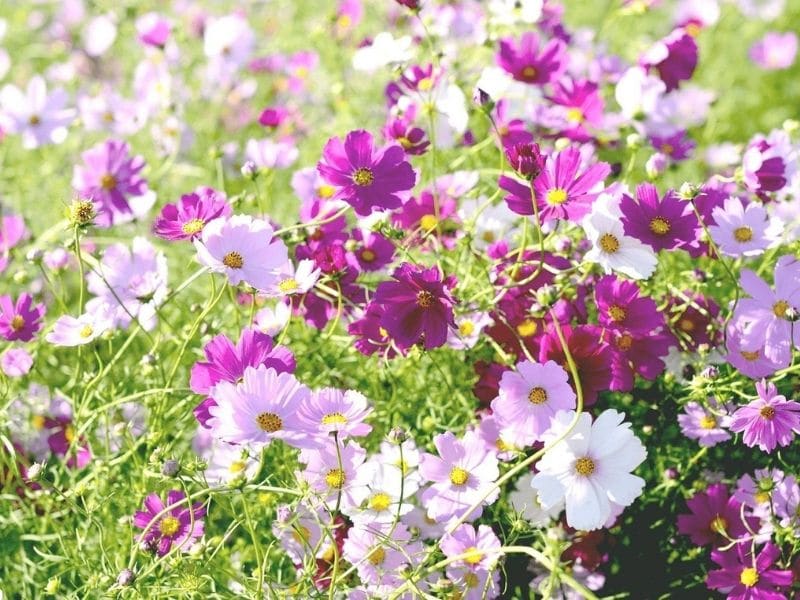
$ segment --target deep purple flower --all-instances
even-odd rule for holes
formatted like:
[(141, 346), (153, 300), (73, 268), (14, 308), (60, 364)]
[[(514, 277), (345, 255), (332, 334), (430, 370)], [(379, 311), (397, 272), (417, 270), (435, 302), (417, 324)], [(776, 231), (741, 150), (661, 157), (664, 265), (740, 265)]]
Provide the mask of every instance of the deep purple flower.
[(338, 137), (331, 138), (324, 148), (322, 158), (317, 167), (321, 177), (336, 189), (334, 198), (343, 199), (353, 206), (358, 215), (366, 216), (376, 209), (395, 209), (402, 205), (402, 198), (398, 193), (407, 191), (413, 188), (416, 182), (416, 175), (410, 163), (406, 161), (405, 152), (400, 145), (390, 145), (381, 149), (375, 149), (372, 135), (363, 130), (349, 132), (343, 143)]
[(654, 251), (676, 249), (690, 244), (695, 241), (698, 224), (696, 217), (691, 209), (691, 205), (680, 200), (674, 190), (668, 190), (660, 200), (656, 186), (649, 183), (643, 183), (636, 187), (636, 200), (624, 193), (619, 204), (625, 233), (652, 247)]
[(453, 307), (456, 302), (451, 293), (457, 281), (452, 276), (442, 279), (442, 274), (438, 267), (425, 268), (408, 263), (404, 263), (391, 274), (395, 281), (386, 281), (379, 284), (372, 301), (386, 308), (380, 323), (400, 348), (408, 348), (421, 341), (428, 350), (444, 345), (448, 334), (448, 326), (455, 327)]
[(774, 384), (763, 381), (756, 383), (758, 398), (746, 405), (739, 408), (733, 413), (730, 426), (731, 431), (738, 432), (744, 432), (743, 439), (745, 445), (752, 447), (756, 445), (764, 452), (770, 453), (778, 446), (784, 447), (790, 444), (794, 438), (794, 434), (800, 433), (800, 403), (788, 399), (778, 393)]
[(611, 389), (617, 391), (630, 391), (633, 387), (634, 374), (638, 374), (648, 380), (653, 380), (661, 374), (665, 368), (664, 358), (668, 355), (670, 346), (675, 345), (675, 338), (667, 332), (653, 332), (646, 334), (635, 334), (625, 331), (611, 331), (609, 337), (609, 344), (613, 350), (612, 372), (614, 376)]
[(348, 264), (360, 271), (377, 271), (382, 269), (392, 261), (395, 251), (395, 244), (380, 233), (356, 227), (352, 232), (352, 239), (356, 244), (345, 244), (348, 249), (346, 257)]
[(562, 40), (552, 39), (540, 48), (540, 38), (535, 32), (526, 32), (521, 37), (518, 43), (514, 39), (506, 38), (501, 40), (499, 51), (496, 57), (497, 64), (509, 73), (516, 80), (533, 84), (545, 84), (558, 78), (567, 65), (566, 45)]
[(698, 49), (696, 41), (682, 27), (673, 31), (666, 37), (659, 41), (644, 54), (641, 63), (643, 67), (652, 68), (658, 71), (660, 77), (665, 84), (667, 92), (677, 88), (680, 82), (691, 78), (697, 65), (698, 59)]
[[(715, 545), (719, 543), (724, 544), (731, 539), (737, 539), (748, 534), (748, 529), (742, 521), (741, 512), (741, 503), (729, 495), (728, 488), (723, 484), (719, 483), (710, 486), (705, 492), (697, 492), (686, 502), (691, 514), (678, 515), (677, 524), (679, 533), (690, 536), (692, 543), (700, 546), (710, 544)], [(757, 524), (758, 520), (751, 517), (745, 517), (750, 528)]]
[[(157, 494), (149, 494), (144, 501), (144, 511), (137, 511), (132, 522), (136, 527), (145, 530), (138, 538), (139, 541), (152, 547), (159, 556), (165, 556), (170, 550), (174, 544), (184, 552), (189, 551), (193, 545), (204, 533), (204, 526), (203, 517), (207, 514), (204, 506), (199, 502), (191, 506), (185, 501), (186, 496), (181, 490), (172, 490), (168, 492), (166, 506)], [(167, 507), (173, 507), (166, 511)]]
[(11, 296), (7, 295), (0, 296), (0, 335), (8, 341), (13, 341), (17, 340), (25, 342), (30, 341), (41, 328), (41, 320), (46, 311), (44, 304), (33, 305), (33, 297), (27, 293), (22, 293), (14, 303)]
[(652, 136), (650, 140), (653, 147), (661, 153), (667, 156), (669, 159), (677, 161), (685, 159), (689, 157), (696, 146), (695, 142), (687, 136), (687, 131), (681, 130), (671, 135), (662, 137), (656, 136)]
[(711, 558), (721, 569), (710, 571), (706, 578), (706, 583), (709, 588), (718, 590), (723, 593), (731, 600), (785, 600), (787, 596), (779, 588), (787, 588), (792, 585), (793, 579), (792, 571), (787, 569), (777, 569), (772, 567), (781, 555), (779, 547), (770, 542), (766, 543), (757, 555), (753, 556), (754, 549), (750, 542), (741, 542), (728, 551), (712, 550)]
[(378, 352), (385, 358), (392, 358), (397, 355), (397, 350), (386, 330), (381, 325), (382, 319), (387, 310), (385, 306), (371, 302), (362, 316), (349, 324), (347, 332), (355, 338), (354, 346), (361, 353), (368, 356)]
[(797, 167), (795, 161), (789, 158), (795, 153), (794, 146), (788, 134), (784, 131), (778, 130), (771, 133), (766, 137), (757, 134), (750, 142), (742, 158), (744, 182), (748, 190), (755, 193), (763, 200), (769, 199), (768, 193), (782, 190), (791, 179)]
[(517, 173), (526, 179), (533, 180), (541, 173), (545, 166), (546, 158), (542, 154), (538, 144), (532, 143), (521, 143), (505, 147), (505, 152), (510, 165)]
[[(71, 417), (63, 414), (53, 418), (45, 418), (44, 425), (50, 432), (47, 441), (50, 450), (58, 456), (69, 456), (66, 463), (68, 467), (80, 469), (88, 465), (93, 456), (86, 440), (82, 437), (75, 441), (76, 433)], [(70, 455), (70, 448), (75, 444), (74, 451)]]
[(603, 125), (604, 115), (604, 103), (597, 84), (591, 81), (566, 77), (555, 83), (553, 95), (549, 98), (553, 103), (556, 116), (561, 123), (561, 134), (570, 139), (581, 142), (588, 141), (593, 137), (588, 128), (598, 129)]
[(616, 330), (647, 334), (663, 326), (665, 322), (663, 315), (659, 313), (655, 302), (650, 297), (641, 297), (639, 286), (633, 281), (620, 279), (613, 275), (605, 275), (597, 283), (595, 287), (595, 301), (598, 311), (598, 321), (603, 327)]
[(231, 216), (232, 210), (224, 194), (209, 187), (199, 187), (193, 193), (182, 195), (178, 203), (172, 203), (165, 205), (154, 223), (153, 230), (155, 234), (164, 239), (173, 241), (180, 240), (191, 240), (200, 236), (205, 225), (210, 221), (219, 217)]
[(99, 210), (95, 221), (100, 226), (108, 227), (123, 220), (133, 214), (133, 210), (129, 202), (131, 198), (143, 196), (148, 190), (147, 184), (140, 174), (145, 165), (144, 157), (139, 156), (131, 157), (128, 143), (113, 139), (97, 145), (82, 154), (83, 165), (75, 167), (72, 182), (73, 187), (79, 195), (92, 200)]
[(430, 145), (430, 141), (426, 138), (426, 132), (421, 128), (416, 126), (406, 118), (397, 117), (390, 120), (383, 129), (383, 133), (387, 140), (395, 142), (401, 145), (405, 152), (410, 155), (421, 155), (425, 153)]

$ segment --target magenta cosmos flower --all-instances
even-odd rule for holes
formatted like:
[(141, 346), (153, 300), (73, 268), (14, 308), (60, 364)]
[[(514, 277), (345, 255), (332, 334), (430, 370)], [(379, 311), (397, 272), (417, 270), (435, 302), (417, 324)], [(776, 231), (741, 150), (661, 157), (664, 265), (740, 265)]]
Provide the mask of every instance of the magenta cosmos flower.
[(595, 301), (598, 311), (598, 322), (605, 328), (637, 334), (649, 334), (658, 328), (663, 327), (665, 323), (663, 315), (659, 313), (655, 302), (651, 298), (642, 296), (639, 286), (633, 281), (620, 279), (613, 275), (604, 275), (595, 286)]
[(130, 198), (143, 196), (148, 190), (147, 184), (140, 174), (145, 165), (145, 159), (140, 156), (131, 157), (128, 144), (124, 141), (112, 139), (94, 146), (82, 154), (83, 166), (75, 166), (72, 182), (72, 186), (80, 196), (90, 199), (96, 204), (98, 213), (95, 222), (101, 226), (108, 227), (134, 213), (129, 202)]
[[(423, 478), (431, 482), (431, 486), (421, 492), (420, 499), (431, 518), (437, 521), (445, 521), (456, 516), (461, 517), (472, 505), (480, 500), (482, 505), (491, 504), (498, 496), (500, 490), (496, 489), (482, 499), (499, 475), (498, 463), (495, 453), (490, 451), (475, 432), (467, 432), (460, 441), (452, 432), (435, 435), (434, 442), (439, 456), (428, 453), (421, 455), (419, 471)], [(471, 520), (479, 517), (482, 511), (481, 505), (466, 517)]]
[(456, 282), (452, 275), (442, 280), (442, 275), (437, 266), (426, 269), (405, 262), (392, 273), (393, 281), (380, 282), (373, 298), (374, 303), (383, 305), (386, 309), (381, 318), (381, 324), (400, 348), (407, 348), (421, 341), (428, 350), (444, 345), (447, 339), (448, 327), (455, 327), (453, 308), (456, 301), (450, 293)]
[(518, 43), (513, 39), (507, 38), (500, 41), (496, 62), (516, 80), (533, 84), (545, 84), (555, 80), (563, 72), (567, 65), (566, 43), (559, 39), (552, 39), (540, 48), (540, 37), (534, 32), (526, 32), (521, 37)]
[(643, 56), (641, 62), (643, 67), (655, 69), (666, 86), (667, 92), (677, 88), (680, 82), (691, 78), (697, 65), (698, 59), (698, 48), (694, 38), (682, 28), (678, 28), (652, 46)]
[(776, 446), (784, 447), (791, 443), (795, 433), (800, 433), (800, 404), (794, 401), (788, 400), (782, 395), (778, 394), (775, 385), (762, 380), (755, 385), (759, 397), (747, 405), (741, 407), (733, 413), (730, 425), (731, 431), (738, 432), (744, 432), (743, 438), (744, 444), (750, 447), (758, 445), (761, 450), (768, 453), (772, 452)]
[(780, 589), (787, 592), (793, 581), (792, 570), (774, 568), (775, 563), (781, 556), (780, 548), (770, 542), (764, 545), (760, 553), (753, 555), (754, 550), (750, 542), (737, 544), (733, 549), (725, 551), (713, 550), (710, 558), (722, 568), (708, 572), (706, 580), (707, 586), (726, 594), (728, 599), (735, 600), (784, 600), (788, 597)]
[(0, 272), (3, 272), (9, 263), (10, 254), (10, 250), (20, 243), (27, 234), (27, 230), (25, 226), (23, 218), (19, 216), (6, 214), (0, 218)]
[(351, 436), (358, 437), (366, 435), (372, 430), (371, 426), (363, 421), (373, 412), (365, 396), (354, 390), (343, 391), (335, 388), (326, 388), (312, 392), (310, 396), (299, 409), (299, 418), (309, 433), (314, 436), (319, 436), (323, 438), (322, 443), (326, 443), (325, 437), (333, 433), (337, 433), (340, 439)]
[(133, 522), (136, 527), (145, 530), (137, 539), (151, 547), (161, 556), (165, 556), (170, 550), (174, 544), (184, 552), (189, 551), (193, 545), (204, 533), (203, 518), (207, 512), (200, 502), (190, 506), (188, 502), (183, 502), (187, 497), (182, 491), (173, 490), (168, 492), (166, 506), (157, 494), (149, 494), (144, 501), (144, 511), (138, 511), (134, 517)]
[(0, 336), (9, 341), (19, 340), (25, 342), (30, 341), (41, 328), (41, 320), (46, 310), (44, 304), (33, 304), (33, 297), (27, 293), (22, 293), (14, 303), (11, 296), (7, 295), (0, 296)]
[(491, 408), (501, 427), (506, 428), (511, 432), (514, 444), (520, 446), (529, 445), (541, 439), (541, 435), (550, 427), (551, 421), (559, 410), (570, 410), (576, 407), (576, 397), (568, 382), (568, 374), (561, 366), (551, 360), (543, 364), (527, 361), (523, 361), (517, 365), (516, 371), (506, 371), (501, 378), (498, 398), (492, 402)]
[[(591, 204), (602, 190), (603, 181), (610, 172), (608, 163), (596, 163), (584, 169), (581, 168), (581, 152), (576, 148), (570, 146), (547, 159), (545, 167), (532, 184), (541, 223), (559, 219), (578, 221), (590, 212)], [(510, 193), (505, 198), (510, 210), (521, 215), (534, 215), (531, 187), (508, 177), (500, 176), (499, 186)]]
[[(678, 515), (677, 524), (679, 533), (689, 536), (693, 544), (700, 546), (710, 544), (725, 544), (729, 539), (737, 539), (748, 534), (748, 529), (742, 521), (741, 512), (741, 503), (730, 496), (727, 488), (724, 484), (718, 483), (710, 486), (705, 492), (698, 492), (686, 502), (691, 514), (684, 514)], [(758, 520), (751, 517), (747, 517), (749, 527), (757, 526)]]
[(338, 137), (331, 138), (324, 148), (322, 158), (317, 167), (320, 174), (325, 181), (335, 188), (334, 198), (344, 200), (353, 206), (358, 215), (367, 217), (373, 210), (394, 209), (400, 207), (403, 201), (400, 193), (412, 189), (416, 182), (416, 175), (401, 146), (393, 144), (380, 149), (375, 149), (372, 134), (363, 130), (349, 132), (343, 143)]
[(293, 446), (302, 447), (309, 437), (298, 414), (299, 409), (308, 399), (310, 390), (299, 382), (293, 375), (260, 365), (256, 368), (247, 367), (240, 383), (221, 381), (210, 392), (215, 404), (207, 409), (211, 417), (208, 423), (212, 435), (227, 443), (252, 445), (259, 447), (267, 445), (274, 439), (279, 439)]
[(192, 240), (200, 236), (206, 224), (217, 217), (230, 217), (232, 210), (224, 194), (209, 187), (199, 187), (193, 193), (182, 195), (178, 202), (165, 205), (154, 223), (153, 230), (156, 235), (164, 239), (172, 241), (183, 240)]
[(247, 215), (235, 215), (227, 219), (216, 219), (210, 222), (204, 227), (201, 238), (194, 240), (199, 262), (208, 267), (214, 272), (225, 273), (231, 286), (244, 282), (256, 289), (268, 289), (278, 278), (279, 270), (288, 260), (288, 250), (280, 239), (273, 237), (273, 228), (266, 221), (253, 218)]
[(625, 234), (631, 236), (648, 245), (655, 251), (676, 249), (692, 244), (695, 240), (698, 223), (690, 204), (680, 200), (674, 190), (669, 190), (660, 199), (656, 187), (649, 183), (643, 183), (636, 187), (636, 200), (624, 193), (619, 206), (621, 213)]

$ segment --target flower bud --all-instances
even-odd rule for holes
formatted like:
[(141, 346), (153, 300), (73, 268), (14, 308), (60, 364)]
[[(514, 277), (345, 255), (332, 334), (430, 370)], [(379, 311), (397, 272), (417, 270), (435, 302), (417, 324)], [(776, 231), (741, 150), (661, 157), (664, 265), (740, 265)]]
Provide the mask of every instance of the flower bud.
[(119, 574), (116, 579), (116, 584), (121, 587), (125, 587), (129, 586), (133, 583), (135, 579), (135, 575), (133, 571), (127, 568), (122, 570)]
[(475, 104), (480, 107), (490, 109), (493, 104), (494, 104), (489, 94), (479, 87), (475, 87), (473, 91), (473, 95), (472, 99)]
[(408, 439), (408, 434), (404, 428), (400, 427), (395, 427), (390, 430), (388, 436), (389, 440), (399, 445)]
[(96, 216), (96, 210), (93, 202), (88, 199), (79, 199), (73, 201), (67, 209), (67, 217), (71, 225), (76, 226), (85, 226), (91, 224)]
[(248, 160), (243, 164), (241, 168), (241, 172), (242, 176), (248, 179), (253, 180), (257, 179), (259, 174), (259, 170), (257, 166), (254, 161)]
[(700, 192), (700, 188), (696, 185), (688, 182), (684, 182), (680, 187), (679, 192), (679, 197), (684, 200), (692, 200), (698, 196)]
[(169, 477), (176, 477), (180, 471), (180, 463), (176, 460), (172, 459), (168, 459), (163, 463), (161, 471), (164, 476)]

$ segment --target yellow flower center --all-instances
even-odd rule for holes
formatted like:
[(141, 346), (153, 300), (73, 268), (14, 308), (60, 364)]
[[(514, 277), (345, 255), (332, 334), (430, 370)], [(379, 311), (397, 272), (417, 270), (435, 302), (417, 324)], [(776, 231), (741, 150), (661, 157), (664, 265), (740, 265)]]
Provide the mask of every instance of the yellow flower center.
[(222, 260), (223, 265), (229, 268), (234, 269), (241, 269), (244, 263), (243, 258), (241, 254), (235, 251), (226, 253)]
[(29, 117), (28, 121), (31, 126), (35, 126), (39, 124), (41, 122), (41, 118), (38, 115), (34, 114)]
[(605, 233), (600, 237), (599, 242), (600, 247), (603, 252), (610, 254), (616, 253), (620, 247), (620, 243), (617, 237), (609, 233)]
[(787, 313), (790, 307), (788, 302), (784, 300), (778, 300), (773, 306), (773, 312), (777, 318), (786, 318)]
[(299, 286), (297, 281), (293, 278), (289, 278), (281, 281), (278, 286), (279, 290), (284, 293), (289, 293), (297, 290)]
[(537, 69), (533, 66), (526, 66), (522, 71), (522, 75), (526, 78), (531, 79), (536, 77), (537, 73)]
[(11, 320), (10, 324), (12, 331), (19, 331), (23, 329), (25, 325), (25, 321), (23, 317), (19, 315), (15, 315)]
[(44, 428), (46, 420), (44, 416), (40, 415), (34, 415), (31, 419), (32, 426), (37, 430), (40, 430)]
[(324, 184), (318, 188), (317, 193), (320, 198), (327, 199), (332, 197), (335, 193), (335, 189), (332, 185)]
[(467, 588), (472, 589), (477, 588), (480, 582), (478, 577), (475, 573), (469, 572), (464, 576), (464, 583)]
[(727, 522), (721, 515), (716, 515), (714, 519), (710, 522), (709, 529), (713, 532), (723, 534), (727, 529)]
[(758, 503), (762, 504), (766, 503), (770, 501), (770, 494), (767, 492), (759, 492), (755, 494), (754, 493), (754, 498)]
[(65, 429), (64, 431), (64, 435), (67, 442), (71, 444), (74, 441), (75, 437), (75, 430), (73, 426), (72, 425), (68, 425)]
[(365, 262), (373, 262), (376, 257), (375, 252), (368, 248), (364, 248), (361, 253), (361, 259)]
[(367, 558), (370, 563), (375, 566), (381, 565), (384, 561), (386, 557), (386, 553), (383, 547), (378, 546), (373, 549), (369, 554)]
[(229, 472), (233, 474), (237, 474), (242, 472), (246, 469), (246, 465), (245, 461), (241, 460), (236, 460), (230, 464), (229, 468)]
[(696, 23), (689, 23), (684, 26), (685, 32), (692, 37), (697, 37), (701, 30), (701, 26)]
[(89, 338), (94, 333), (93, 329), (90, 325), (86, 325), (80, 330), (79, 334), (81, 338)]
[(675, 149), (671, 144), (666, 143), (662, 145), (661, 150), (666, 155), (670, 156), (674, 153)]
[(467, 549), (464, 553), (465, 554), (464, 561), (470, 564), (474, 565), (479, 563), (482, 559), (483, 554), (481, 550), (474, 546)]
[(367, 168), (363, 167), (358, 169), (353, 173), (352, 178), (356, 185), (361, 186), (367, 186), (372, 184), (374, 180), (374, 176), (371, 170)]
[(772, 420), (775, 415), (775, 409), (771, 406), (765, 406), (758, 411), (762, 417), (767, 420)]
[(585, 116), (583, 112), (580, 108), (574, 107), (568, 109), (566, 113), (566, 118), (568, 122), (573, 123), (581, 123), (585, 120)]
[(463, 336), (468, 336), (472, 334), (475, 330), (475, 326), (473, 322), (469, 320), (466, 320), (459, 323), (459, 333)]
[(461, 467), (454, 467), (451, 471), (449, 477), (452, 484), (458, 486), (462, 486), (466, 484), (469, 478), (469, 473)]
[(432, 230), (438, 226), (438, 220), (435, 215), (428, 214), (423, 216), (420, 220), (420, 226), (422, 230), (428, 231)]
[(172, 516), (166, 516), (160, 521), (159, 526), (159, 530), (162, 536), (172, 536), (177, 533), (180, 527), (180, 523), (178, 519)]
[(418, 292), (417, 297), (417, 305), (422, 308), (426, 309), (432, 306), (434, 299), (432, 294), (427, 291), (423, 290)]
[(754, 351), (750, 351), (740, 350), (740, 355), (746, 360), (751, 362), (757, 360), (760, 356), (760, 351), (758, 350)]
[(663, 235), (667, 234), (671, 230), (671, 226), (670, 222), (666, 219), (662, 217), (655, 217), (649, 222), (649, 227), (652, 232), (657, 235)]
[(195, 218), (183, 224), (182, 229), (183, 233), (187, 235), (192, 235), (196, 234), (202, 230), (205, 224), (204, 220), (197, 218)]
[(417, 86), (420, 91), (429, 91), (433, 87), (433, 82), (431, 78), (423, 78), (418, 82)]
[(756, 569), (752, 567), (748, 567), (743, 569), (740, 575), (740, 582), (744, 585), (748, 587), (752, 587), (756, 585), (759, 581), (759, 577), (758, 573)]
[(686, 332), (692, 332), (695, 328), (695, 323), (689, 318), (680, 320), (679, 325), (680, 329)]
[(546, 201), (549, 205), (554, 206), (558, 206), (566, 202), (567, 198), (567, 192), (562, 188), (555, 188), (546, 192)]
[(620, 335), (616, 340), (616, 344), (619, 349), (626, 351), (630, 349), (632, 345), (633, 339), (631, 335), (627, 333)]
[(527, 319), (516, 326), (517, 333), (523, 338), (532, 336), (537, 332), (538, 327), (535, 321), (531, 319)]
[(626, 309), (618, 305), (614, 304), (608, 310), (609, 315), (613, 321), (618, 323), (624, 321), (627, 315)]
[(106, 173), (101, 177), (100, 182), (102, 189), (107, 190), (112, 190), (117, 186), (117, 182), (115, 176), (109, 173)]
[(343, 414), (338, 412), (335, 412), (324, 415), (322, 419), (322, 424), (327, 425), (342, 425), (347, 423), (347, 418)]
[(529, 401), (533, 404), (538, 405), (542, 404), (547, 401), (547, 394), (545, 389), (541, 387), (535, 387), (529, 391), (528, 397)]
[(328, 486), (332, 488), (341, 489), (346, 481), (346, 476), (343, 470), (338, 468), (334, 468), (329, 470), (325, 476), (325, 480)]
[(717, 424), (716, 418), (711, 415), (705, 415), (700, 419), (699, 424), (702, 429), (710, 430), (715, 428)]
[(256, 415), (256, 422), (260, 429), (266, 432), (271, 433), (278, 431), (282, 428), (282, 420), (276, 413), (264, 412)]
[(751, 241), (753, 237), (753, 232), (752, 228), (746, 226), (742, 226), (735, 229), (733, 233), (734, 237), (737, 242), (744, 243)]
[(302, 544), (306, 542), (310, 539), (311, 535), (310, 530), (306, 527), (299, 524), (295, 524), (292, 532), (292, 536), (294, 540), (298, 543)]
[(575, 471), (580, 475), (585, 476), (589, 476), (594, 472), (595, 468), (595, 463), (591, 458), (587, 457), (582, 457), (577, 460), (575, 464)]
[(384, 493), (378, 493), (371, 498), (369, 502), (369, 506), (371, 510), (378, 512), (383, 512), (389, 509), (391, 503), (391, 499), (389, 495)]

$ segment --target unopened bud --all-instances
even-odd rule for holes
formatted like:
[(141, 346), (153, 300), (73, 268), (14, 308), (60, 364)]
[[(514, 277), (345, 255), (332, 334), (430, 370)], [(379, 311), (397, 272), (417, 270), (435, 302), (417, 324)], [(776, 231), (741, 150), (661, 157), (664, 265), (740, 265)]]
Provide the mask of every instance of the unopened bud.
[(177, 476), (180, 471), (180, 463), (176, 460), (172, 459), (168, 459), (163, 463), (161, 471), (163, 475), (169, 477), (173, 477)]
[(700, 192), (700, 188), (696, 185), (688, 182), (684, 182), (680, 187), (679, 192), (679, 197), (684, 200), (692, 200), (698, 196)]
[(391, 442), (398, 444), (401, 444), (408, 439), (408, 434), (406, 430), (401, 427), (395, 427), (390, 430), (388, 436)]
[(135, 578), (134, 572), (130, 569), (125, 568), (121, 571), (116, 579), (116, 584), (121, 587), (125, 587), (129, 586), (134, 582)]
[(242, 176), (249, 179), (254, 180), (258, 177), (259, 171), (258, 167), (252, 160), (248, 160), (243, 164), (241, 168), (241, 172)]

